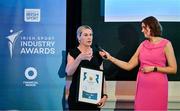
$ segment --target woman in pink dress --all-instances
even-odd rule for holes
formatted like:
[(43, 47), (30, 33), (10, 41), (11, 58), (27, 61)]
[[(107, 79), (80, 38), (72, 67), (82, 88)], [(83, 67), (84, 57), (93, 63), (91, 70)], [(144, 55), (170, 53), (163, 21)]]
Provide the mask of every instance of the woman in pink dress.
[(160, 24), (156, 18), (152, 16), (146, 18), (142, 21), (141, 28), (142, 26), (142, 31), (147, 39), (142, 42), (135, 53), (132, 57), (129, 62), (125, 62), (115, 58), (105, 51), (101, 51), (100, 54), (102, 57), (106, 56), (106, 59), (110, 61), (121, 68), (126, 70), (130, 70), (137, 66), (139, 64), (141, 65), (140, 66), (137, 77), (136, 88), (135, 103), (134, 108), (136, 111), (151, 110), (166, 111), (168, 106), (168, 81), (167, 74), (176, 74), (177, 70), (177, 66), (175, 57), (172, 45), (170, 41), (161, 37), (162, 33), (162, 28)]

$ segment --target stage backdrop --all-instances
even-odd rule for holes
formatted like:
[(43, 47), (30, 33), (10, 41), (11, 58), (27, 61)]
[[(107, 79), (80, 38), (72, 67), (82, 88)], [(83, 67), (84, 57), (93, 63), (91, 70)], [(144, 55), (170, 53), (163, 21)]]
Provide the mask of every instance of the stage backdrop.
[(1, 0), (0, 3), (0, 110), (63, 110), (64, 98), (63, 96), (65, 83), (64, 62), (66, 38), (66, 0)]
[[(180, 81), (180, 49), (179, 51), (180, 43), (180, 0), (160, 0), (156, 1), (150, 0), (139, 0), (136, 2), (133, 0), (82, 0), (82, 9), (81, 23), (91, 26), (93, 30), (93, 43), (96, 43), (111, 54), (117, 58), (128, 62), (135, 52), (140, 43), (145, 39), (144, 35), (141, 31), (141, 20), (146, 17), (152, 15), (158, 18), (160, 22), (163, 27), (163, 37), (171, 41), (173, 46), (177, 62), (178, 71), (176, 75), (168, 74), (168, 79), (171, 81)], [(130, 71), (126, 71), (120, 68), (108, 61), (104, 61), (104, 71), (107, 80), (118, 81), (124, 81), (129, 80), (133, 81), (136, 80), (137, 74), (139, 66)], [(153, 8), (158, 3), (164, 3), (162, 4), (158, 4), (158, 8), (156, 9)], [(141, 15), (132, 17), (134, 15), (138, 15), (139, 14)], [(107, 8), (113, 8), (111, 9), (105, 9)], [(133, 18), (135, 17), (141, 17), (139, 18)], [(156, 4), (153, 4), (154, 1)]]

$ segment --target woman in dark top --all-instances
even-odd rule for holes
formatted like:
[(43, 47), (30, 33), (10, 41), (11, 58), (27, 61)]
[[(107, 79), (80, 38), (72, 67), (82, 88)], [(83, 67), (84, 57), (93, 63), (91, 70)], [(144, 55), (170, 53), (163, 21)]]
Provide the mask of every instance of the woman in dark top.
[(69, 110), (100, 110), (101, 107), (103, 107), (107, 98), (107, 96), (103, 90), (102, 94), (103, 95), (100, 101), (96, 104), (92, 104), (83, 102), (80, 102), (76, 99), (78, 99), (79, 86), (80, 78), (80, 68), (83, 67), (98, 70), (102, 70), (102, 62), (103, 60), (98, 51), (96, 51), (91, 48), (93, 36), (93, 34), (92, 30), (89, 26), (83, 25), (84, 26), (80, 26), (77, 31), (77, 37), (79, 42), (79, 46), (75, 48), (68, 53), (66, 71), (67, 75), (71, 76), (72, 74), (72, 82), (70, 88), (68, 99)]

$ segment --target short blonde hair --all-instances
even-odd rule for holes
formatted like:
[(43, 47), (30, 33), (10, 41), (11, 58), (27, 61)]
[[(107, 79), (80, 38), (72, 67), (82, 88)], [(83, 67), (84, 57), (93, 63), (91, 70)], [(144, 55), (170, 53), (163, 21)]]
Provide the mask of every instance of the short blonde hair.
[(77, 35), (77, 39), (80, 35), (81, 37), (82, 31), (82, 30), (86, 29), (90, 29), (92, 32), (93, 34), (93, 31), (91, 27), (87, 25), (83, 25), (79, 27), (78, 28), (76, 33)]

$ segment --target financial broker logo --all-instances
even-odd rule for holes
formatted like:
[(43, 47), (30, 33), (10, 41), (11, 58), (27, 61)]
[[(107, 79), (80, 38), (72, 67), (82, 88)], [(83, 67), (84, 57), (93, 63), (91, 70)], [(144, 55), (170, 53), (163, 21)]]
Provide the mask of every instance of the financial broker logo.
[(36, 78), (37, 76), (37, 70), (33, 67), (28, 67), (25, 71), (25, 76), (28, 80), (32, 80)]
[(34, 80), (37, 78), (38, 74), (38, 72), (36, 68), (34, 67), (30, 67), (32, 66), (26, 68), (24, 74), (26, 79), (27, 80), (23, 81), (24, 86), (27, 87), (35, 87), (39, 84), (38, 81)]

